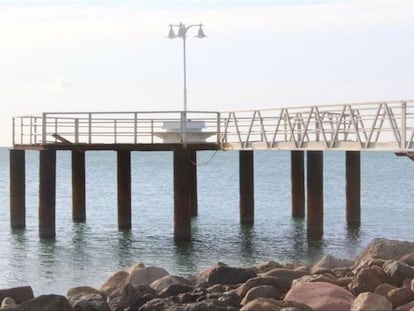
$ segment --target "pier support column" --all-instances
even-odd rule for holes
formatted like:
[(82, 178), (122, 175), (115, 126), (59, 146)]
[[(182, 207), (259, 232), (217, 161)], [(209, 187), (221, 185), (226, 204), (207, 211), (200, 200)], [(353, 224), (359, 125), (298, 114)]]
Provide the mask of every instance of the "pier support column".
[(10, 212), (11, 228), (16, 229), (21, 229), (25, 228), (25, 150), (10, 150)]
[(305, 218), (305, 194), (304, 171), (304, 151), (291, 151), (291, 212), (293, 218)]
[(198, 216), (198, 207), (197, 186), (197, 157), (196, 150), (190, 150), (189, 153), (191, 166), (190, 179), (190, 185), (191, 205), (191, 216), (196, 217), (194, 216)]
[(361, 188), (360, 181), (360, 151), (346, 151), (346, 222), (349, 227), (359, 227), (361, 214), (360, 199)]
[(240, 198), (240, 224), (254, 224), (254, 155), (253, 151), (249, 150), (250, 151), (239, 151), (239, 166)]
[(117, 172), (118, 206), (118, 230), (127, 230), (131, 229), (131, 160), (130, 151), (121, 150), (123, 151), (117, 151)]
[(56, 151), (52, 150), (40, 150), (39, 169), (39, 232), (40, 238), (50, 239), (54, 239), (56, 235), (55, 230), (55, 212), (56, 190)]
[(85, 222), (86, 218), (85, 189), (85, 152), (81, 151), (73, 150), (71, 151), (72, 169), (72, 218), (74, 222)]
[(311, 239), (321, 239), (323, 235), (323, 151), (308, 151), (307, 154), (307, 225), (307, 236)]
[(191, 193), (192, 174), (191, 151), (186, 149), (181, 149), (179, 150), (175, 150), (173, 154), (174, 176), (174, 238), (177, 240), (184, 240), (191, 241), (191, 221), (192, 209), (191, 204), (193, 199)]

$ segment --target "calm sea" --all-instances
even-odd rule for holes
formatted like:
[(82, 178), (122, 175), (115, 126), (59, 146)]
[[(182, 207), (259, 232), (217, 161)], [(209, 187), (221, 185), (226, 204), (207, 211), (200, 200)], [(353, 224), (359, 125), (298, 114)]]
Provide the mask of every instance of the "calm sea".
[(414, 207), (414, 162), (404, 157), (398, 157), (391, 153), (362, 152), (362, 225), (359, 231), (348, 231), (345, 224), (344, 152), (324, 152), (324, 239), (318, 243), (306, 241), (306, 222), (292, 220), (290, 216), (290, 158), (288, 152), (265, 151), (255, 152), (255, 224), (251, 227), (239, 226), (238, 199), (238, 152), (198, 152), (198, 183), (199, 215), (192, 223), (193, 243), (176, 244), (173, 239), (173, 216), (172, 152), (132, 152), (132, 230), (126, 233), (117, 231), (116, 202), (116, 154), (112, 152), (86, 152), (87, 220), (86, 224), (73, 224), (71, 220), (70, 152), (57, 152), (56, 241), (43, 241), (38, 238), (38, 153), (34, 151), (26, 152), (26, 186), (27, 230), (12, 233), (9, 224), (9, 149), (3, 148), (0, 153), (0, 289), (31, 284), (36, 295), (49, 293), (64, 294), (71, 287), (84, 285), (99, 287), (113, 273), (137, 262), (165, 267), (170, 273), (184, 276), (197, 272), (219, 261), (236, 266), (249, 266), (262, 261), (273, 260), (281, 262), (312, 262), (327, 254), (352, 259), (372, 238), (383, 237), (414, 241), (413, 211)]

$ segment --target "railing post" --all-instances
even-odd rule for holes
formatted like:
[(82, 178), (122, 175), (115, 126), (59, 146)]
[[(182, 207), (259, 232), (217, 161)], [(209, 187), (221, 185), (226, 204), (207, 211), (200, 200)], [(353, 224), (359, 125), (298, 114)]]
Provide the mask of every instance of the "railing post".
[(74, 135), (75, 135), (74, 139), (76, 144), (79, 143), (79, 119), (77, 118), (76, 117), (75, 122), (74, 127), (75, 125), (74, 131)]
[(136, 112), (134, 114), (134, 144), (137, 144), (137, 140), (138, 128), (138, 116)]
[(42, 116), (42, 144), (46, 144), (46, 136), (47, 124), (46, 122), (47, 118), (47, 114), (45, 113), (43, 113)]
[(220, 135), (221, 137), (221, 123), (220, 125), (221, 121), (221, 117), (220, 112), (217, 112), (217, 137), (216, 141), (217, 139), (217, 144), (220, 145), (221, 140)]
[(92, 140), (92, 114), (90, 113), (88, 113), (88, 143), (91, 144)]
[(406, 135), (407, 131), (406, 126), (407, 103), (405, 102), (404, 101), (401, 105), (401, 119), (402, 117), (401, 124), (401, 138), (400, 147), (402, 150), (406, 149), (407, 144), (406, 139)]
[(15, 119), (13, 116), (12, 121), (12, 143), (14, 147), (15, 144)]

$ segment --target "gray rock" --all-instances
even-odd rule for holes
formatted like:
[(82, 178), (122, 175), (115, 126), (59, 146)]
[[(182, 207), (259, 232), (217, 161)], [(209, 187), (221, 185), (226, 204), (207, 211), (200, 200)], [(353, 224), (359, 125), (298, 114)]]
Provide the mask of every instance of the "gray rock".
[(165, 288), (158, 293), (158, 294), (160, 297), (164, 297), (177, 296), (178, 294), (187, 293), (191, 291), (192, 289), (192, 287), (187, 285), (179, 284), (172, 284)]
[(251, 288), (263, 285), (269, 285), (275, 287), (278, 291), (280, 293), (286, 293), (289, 288), (289, 285), (287, 281), (279, 278), (277, 277), (258, 277), (250, 279), (233, 291), (235, 291), (242, 299)]
[(64, 296), (58, 295), (42, 295), (18, 305), (13, 311), (40, 311), (38, 310), (45, 311), (73, 311), (72, 307), (69, 304), (68, 300)]
[(70, 306), (77, 311), (111, 311), (107, 303), (106, 298), (101, 292), (93, 288), (89, 287), (76, 287), (68, 290), (67, 296)]
[(225, 266), (219, 266), (212, 270), (208, 277), (208, 282), (211, 284), (236, 284), (243, 283), (249, 279), (256, 277), (256, 273), (251, 270), (241, 268)]
[(375, 293), (365, 292), (358, 295), (358, 296), (354, 301), (351, 306), (351, 310), (349, 311), (392, 311), (392, 306), (390, 302), (383, 296)]
[(0, 290), (0, 301), (4, 301), (2, 300), (7, 297), (13, 298), (13, 300), (17, 303), (15, 304), (20, 304), (26, 301), (28, 301), (34, 299), (33, 289), (29, 286), (20, 286), (22, 287), (17, 287), (8, 289), (4, 289)]
[(386, 283), (381, 283), (375, 288), (374, 292), (385, 297), (387, 297), (388, 292), (389, 292), (394, 289), (396, 289), (396, 287), (390, 284)]
[(169, 274), (165, 269), (159, 267), (151, 266), (150, 267), (146, 267), (132, 271), (127, 279), (127, 284), (134, 285), (148, 285), (157, 280)]
[(341, 259), (330, 255), (326, 255), (323, 257), (312, 267), (311, 272), (313, 274), (322, 269), (331, 270), (335, 268), (339, 268), (350, 267), (354, 265), (354, 261), (346, 259)]
[(383, 269), (386, 274), (390, 277), (394, 285), (398, 287), (402, 286), (402, 284), (405, 278), (414, 278), (414, 268), (404, 263), (397, 261), (388, 261), (383, 265)]
[(187, 279), (177, 276), (171, 275), (167, 275), (151, 283), (150, 286), (152, 288), (157, 292), (159, 293), (174, 284), (179, 285), (186, 286), (187, 288), (191, 288), (191, 284)]
[(399, 261), (411, 266), (414, 266), (414, 252), (412, 252), (410, 253), (405, 255), (399, 259)]
[(410, 253), (414, 252), (414, 244), (413, 242), (393, 240), (381, 238), (377, 238), (372, 240), (365, 248), (356, 258), (354, 267), (356, 268), (360, 267), (364, 265), (370, 260), (374, 258), (379, 258), (387, 260), (398, 260), (402, 257)]
[(299, 283), (310, 282), (325, 282), (338, 285), (338, 278), (337, 278), (331, 274), (314, 274), (310, 275), (305, 275), (300, 278), (293, 280), (292, 284), (292, 288), (293, 287)]

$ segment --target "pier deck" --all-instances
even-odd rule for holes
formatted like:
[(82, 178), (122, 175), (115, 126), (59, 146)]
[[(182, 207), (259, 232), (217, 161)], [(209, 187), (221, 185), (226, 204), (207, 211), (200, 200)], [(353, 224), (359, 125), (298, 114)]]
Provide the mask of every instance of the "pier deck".
[(41, 238), (55, 238), (56, 150), (69, 150), (72, 154), (72, 211), (73, 221), (86, 221), (85, 192), (85, 152), (95, 150), (112, 150), (117, 152), (118, 214), (118, 230), (131, 230), (131, 151), (172, 151), (174, 167), (174, 239), (191, 240), (191, 217), (197, 216), (197, 151), (210, 150), (239, 151), (240, 223), (252, 225), (254, 221), (254, 150), (291, 150), (291, 200), (292, 218), (306, 218), (308, 238), (321, 239), (323, 232), (323, 151), (336, 150), (346, 151), (346, 222), (349, 227), (358, 227), (361, 222), (360, 191), (360, 151), (391, 151), (400, 156), (407, 156), (414, 160), (414, 100), (399, 101), (318, 106), (296, 107), (220, 112), (191, 111), (135, 112), (46, 112), (38, 116), (22, 116), (13, 118), (13, 147), (10, 151), (10, 207), (11, 227), (16, 228), (25, 228), (25, 150), (39, 150), (39, 233)]

